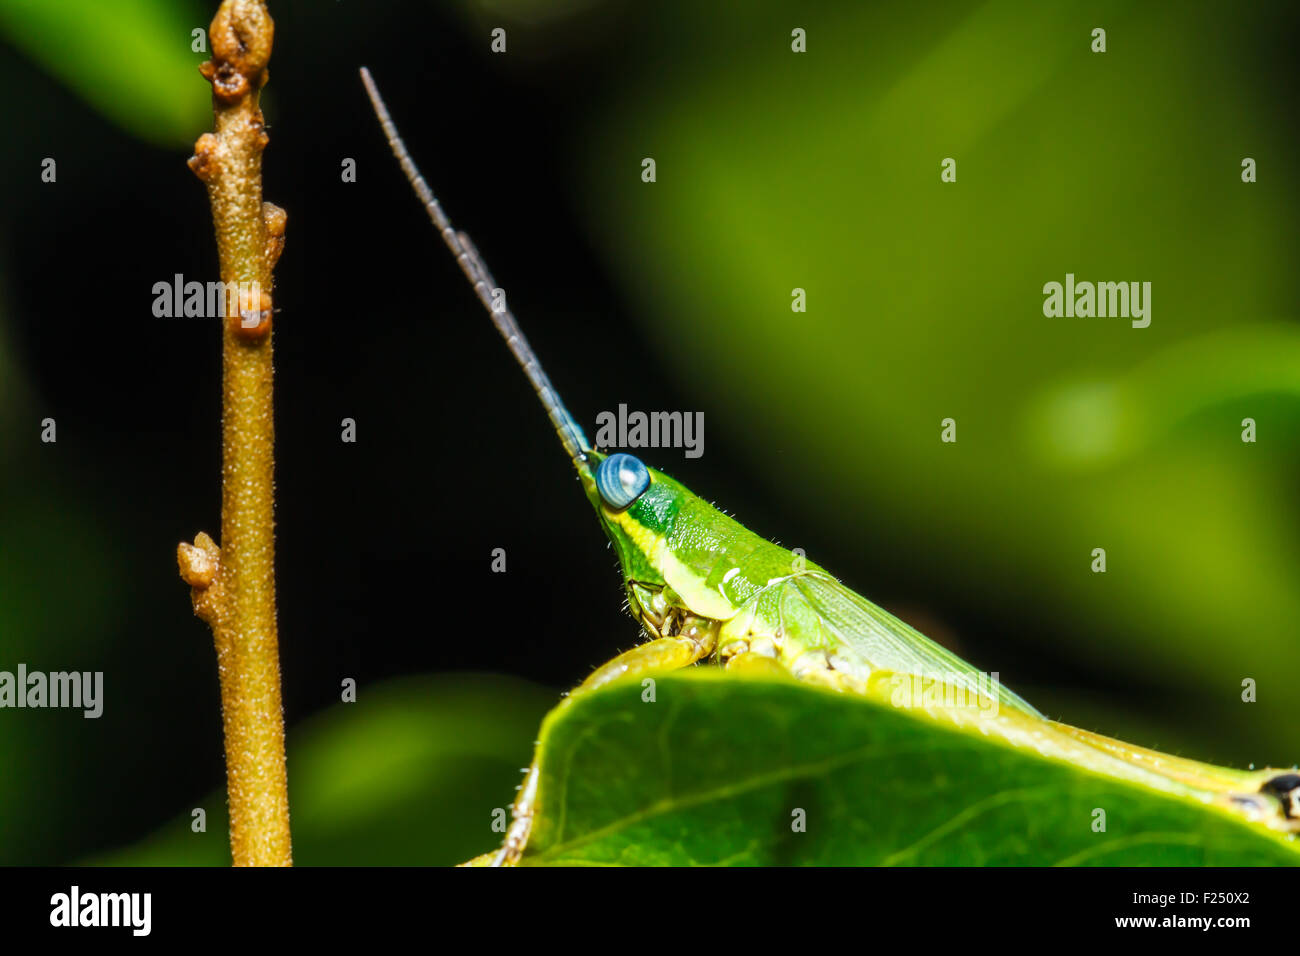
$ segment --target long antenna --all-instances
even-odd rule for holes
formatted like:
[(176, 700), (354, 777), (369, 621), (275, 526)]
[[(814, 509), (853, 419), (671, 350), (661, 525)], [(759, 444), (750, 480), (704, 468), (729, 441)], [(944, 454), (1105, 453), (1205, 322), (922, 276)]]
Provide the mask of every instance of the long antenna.
[(362, 66), (360, 75), (393, 153), (430, 218), (458, 263), (536, 392), (571, 459), (578, 464), (586, 461), (589, 446), (583, 432), (562, 402), (510, 310), (503, 305), (499, 306), (492, 300), (495, 283), (473, 244), (465, 233), (455, 230), (410, 156), (368, 70)]

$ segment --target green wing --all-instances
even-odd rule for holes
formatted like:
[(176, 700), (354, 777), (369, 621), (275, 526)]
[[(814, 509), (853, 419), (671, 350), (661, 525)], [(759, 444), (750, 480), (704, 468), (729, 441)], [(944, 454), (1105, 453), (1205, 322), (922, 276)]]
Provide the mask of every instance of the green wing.
[[(887, 670), (908, 674), (943, 677), (950, 683), (962, 686), (971, 692), (987, 691), (988, 683), (976, 668), (896, 617), (851, 591), (833, 578), (819, 571), (809, 571), (781, 581), (781, 617), (785, 620), (813, 617), (822, 631), (819, 644), (847, 647), (859, 656), (874, 670)], [(1004, 687), (999, 687), (999, 700), (1035, 717), (1043, 717), (1033, 706)]]

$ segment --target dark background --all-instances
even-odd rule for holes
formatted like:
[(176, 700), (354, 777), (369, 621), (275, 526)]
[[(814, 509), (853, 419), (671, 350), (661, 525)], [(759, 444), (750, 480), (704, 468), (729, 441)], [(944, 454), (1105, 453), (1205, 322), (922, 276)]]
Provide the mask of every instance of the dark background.
[[(279, 614), (285, 712), (290, 728), (337, 703), (344, 677), (366, 689), (388, 678), (432, 672), (493, 672), (521, 676), (558, 692), (637, 639), (610, 552), (535, 399), (402, 178), (365, 99), (356, 68), (369, 65), (410, 148), (454, 223), (474, 237), (561, 394), (591, 435), (596, 411), (615, 408), (705, 410), (706, 454), (697, 460), (646, 458), (764, 535), (801, 546), (853, 587), (954, 645), (1054, 715), (1096, 717), (1111, 702), (1138, 712), (1131, 722), (1089, 723), (1107, 732), (1156, 727), (1138, 743), (1182, 743), (1189, 755), (1233, 761), (1251, 735), (1244, 725), (1217, 732), (1196, 698), (1129, 664), (1072, 652), (1069, 637), (1093, 625), (1059, 618), (1049, 594), (1005, 577), (1004, 588), (954, 584), (950, 554), (980, 547), (972, 534), (920, 535), (893, 521), (887, 500), (849, 535), (821, 507), (824, 465), (782, 425), (717, 416), (678, 361), (695, 347), (688, 328), (722, 320), (702, 308), (664, 345), (654, 303), (619, 279), (588, 212), (610, 201), (584, 171), (605, 159), (608, 136), (634, 132), (646, 118), (619, 105), (629, 82), (713, 83), (720, 58), (768, 30), (787, 47), (790, 16), (775, 5), (724, 5), (687, 29), (668, 7), (602, 2), (532, 23), (528, 3), (500, 11), (423, 2), (277, 2), (275, 47), (263, 104), (272, 139), (265, 155), (265, 198), (288, 210), (287, 246), (276, 270), (277, 527)], [(152, 284), (172, 278), (215, 280), (217, 258), (205, 190), (186, 167), (187, 146), (148, 144), (100, 114), (11, 37), (0, 56), (7, 105), (0, 238), (5, 451), (0, 514), (0, 668), (104, 670), (105, 717), (91, 722), (61, 712), (0, 713), (0, 862), (69, 862), (136, 841), (224, 782), (219, 697), (210, 638), (175, 571), (176, 542), (219, 531), (219, 330), (205, 320), (152, 318)], [(1294, 83), (1284, 42), (1259, 35), (1261, 83)], [(868, 39), (821, 35), (816, 40), (869, 63)], [(629, 221), (621, 254), (635, 271), (642, 227)], [(509, 29), (509, 55), (492, 56), (487, 34), (498, 20)], [(58, 185), (38, 182), (41, 156), (58, 159)], [(39, 444), (39, 421), (57, 419), (58, 444)], [(639, 189), (639, 153), (627, 156), (626, 190)], [(494, 547), (506, 548), (508, 573), (489, 573)], [(862, 363), (861, 390), (872, 390), (878, 357)], [(357, 444), (340, 442), (342, 418), (357, 420)], [(646, 281), (727, 282), (685, 272)], [(960, 18), (970, 5), (942, 4), (933, 16)], [(357, 182), (341, 183), (340, 162), (356, 159)], [(212, 10), (181, 4), (199, 26)], [(1069, 712), (1069, 700), (1103, 703)], [(211, 119), (199, 106), (194, 134)], [(882, 445), (878, 468), (894, 469)]]

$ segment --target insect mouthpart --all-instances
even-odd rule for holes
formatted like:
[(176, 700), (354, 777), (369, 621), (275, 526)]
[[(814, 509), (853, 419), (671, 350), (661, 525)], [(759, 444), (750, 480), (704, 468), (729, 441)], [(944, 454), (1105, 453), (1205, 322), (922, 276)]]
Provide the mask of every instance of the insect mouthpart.
[(662, 587), (629, 580), (628, 587), (629, 606), (634, 615), (643, 623), (647, 630), (658, 636), (662, 635), (671, 607)]
[(685, 637), (697, 643), (706, 642), (716, 637), (717, 621), (696, 615), (688, 609), (673, 603), (665, 588), (631, 581), (628, 586), (630, 608), (653, 637)]

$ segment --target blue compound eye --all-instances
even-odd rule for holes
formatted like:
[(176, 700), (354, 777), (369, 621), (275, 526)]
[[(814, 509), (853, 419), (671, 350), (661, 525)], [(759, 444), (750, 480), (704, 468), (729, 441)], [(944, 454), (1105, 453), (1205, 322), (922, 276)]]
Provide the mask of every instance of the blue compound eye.
[(604, 503), (613, 510), (621, 510), (631, 505), (649, 486), (650, 476), (646, 466), (636, 457), (623, 453), (616, 453), (604, 459), (598, 466), (595, 478), (597, 489)]

